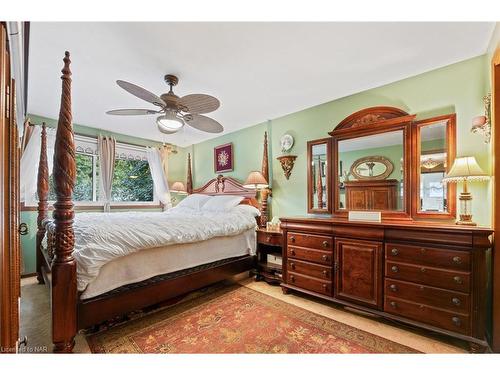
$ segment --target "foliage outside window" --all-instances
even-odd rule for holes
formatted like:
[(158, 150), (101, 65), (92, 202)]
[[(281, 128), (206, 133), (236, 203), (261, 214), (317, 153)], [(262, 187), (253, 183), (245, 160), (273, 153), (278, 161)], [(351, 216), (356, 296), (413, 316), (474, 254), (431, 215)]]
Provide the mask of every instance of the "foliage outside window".
[(149, 162), (142, 160), (129, 160), (117, 159), (115, 162), (115, 166), (112, 187), (112, 201), (127, 202), (152, 202), (154, 199), (152, 177), (149, 168)]

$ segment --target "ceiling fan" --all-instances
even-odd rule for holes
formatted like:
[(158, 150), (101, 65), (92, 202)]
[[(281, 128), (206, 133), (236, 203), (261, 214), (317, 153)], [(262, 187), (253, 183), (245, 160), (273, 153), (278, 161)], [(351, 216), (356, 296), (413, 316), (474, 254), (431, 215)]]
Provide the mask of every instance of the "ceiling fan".
[(181, 97), (174, 94), (172, 87), (178, 84), (178, 78), (174, 75), (169, 74), (164, 77), (165, 81), (170, 87), (170, 91), (158, 96), (143, 88), (131, 83), (121, 80), (115, 82), (126, 91), (137, 97), (161, 108), (157, 110), (149, 109), (120, 109), (107, 111), (106, 113), (112, 115), (146, 115), (161, 114), (156, 120), (158, 128), (162, 133), (171, 134), (178, 132), (186, 124), (196, 129), (211, 133), (219, 133), (224, 130), (223, 126), (218, 122), (211, 118), (201, 115), (214, 111), (219, 108), (220, 104), (219, 100), (212, 96), (204, 94), (192, 94)]

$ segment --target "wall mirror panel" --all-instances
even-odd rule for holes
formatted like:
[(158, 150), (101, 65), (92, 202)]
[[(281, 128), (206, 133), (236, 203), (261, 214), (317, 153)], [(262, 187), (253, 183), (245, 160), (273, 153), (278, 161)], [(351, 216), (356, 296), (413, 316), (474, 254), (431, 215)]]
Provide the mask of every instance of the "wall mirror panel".
[(415, 162), (413, 167), (414, 175), (414, 196), (412, 213), (414, 217), (446, 219), (455, 217), (455, 201), (456, 189), (454, 184), (441, 183), (444, 176), (453, 162), (455, 155), (455, 114), (422, 120), (414, 123)]
[(307, 142), (308, 162), (308, 213), (332, 213), (331, 196), (331, 138), (325, 138)]
[(404, 205), (404, 130), (397, 130), (387, 132), (338, 141), (337, 148), (337, 167), (339, 183), (337, 187), (338, 195), (338, 209), (343, 210), (392, 211), (404, 211)]

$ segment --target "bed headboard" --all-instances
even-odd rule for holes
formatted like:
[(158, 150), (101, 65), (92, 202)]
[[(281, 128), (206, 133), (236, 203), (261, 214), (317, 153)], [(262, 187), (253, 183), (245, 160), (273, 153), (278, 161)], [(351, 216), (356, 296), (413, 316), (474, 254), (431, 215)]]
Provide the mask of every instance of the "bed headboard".
[(204, 185), (200, 188), (193, 190), (193, 193), (203, 194), (210, 195), (235, 195), (242, 196), (246, 198), (241, 204), (247, 204), (259, 208), (258, 203), (256, 199), (256, 189), (246, 188), (239, 182), (235, 179), (230, 177), (226, 177), (222, 175), (219, 175), (215, 178), (210, 180)]

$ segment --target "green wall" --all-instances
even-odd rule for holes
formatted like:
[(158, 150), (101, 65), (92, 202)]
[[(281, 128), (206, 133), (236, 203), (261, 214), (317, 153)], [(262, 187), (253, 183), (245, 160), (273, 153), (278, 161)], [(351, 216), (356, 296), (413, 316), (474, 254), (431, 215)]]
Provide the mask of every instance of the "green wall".
[[(194, 156), (195, 183), (196, 187), (214, 176), (213, 163), (213, 147), (222, 144), (230, 142), (234, 143), (235, 167), (233, 172), (225, 174), (243, 181), (249, 172), (255, 169), (260, 170), (264, 132), (267, 128), (269, 134), (273, 195), (271, 202), (273, 216), (305, 215), (307, 211), (307, 166), (306, 142), (310, 140), (327, 137), (329, 132), (342, 120), (352, 113), (367, 107), (384, 105), (397, 107), (416, 115), (420, 119), (456, 112), (457, 116), (457, 156), (474, 155), (483, 169), (489, 172), (491, 168), (491, 148), (484, 145), (482, 136), (470, 134), (471, 119), (475, 116), (483, 113), (482, 98), (486, 94), (487, 83), (486, 54), (409, 78), (316, 106), (191, 146)], [(491, 191), (488, 183), (473, 183), (470, 187), (475, 199), (473, 203), (473, 211), (475, 219), (480, 225), (491, 225)], [(279, 138), (286, 133), (290, 133), (295, 139), (295, 144), (290, 153), (298, 156), (289, 181), (284, 177), (280, 164), (275, 158), (280, 155)]]

